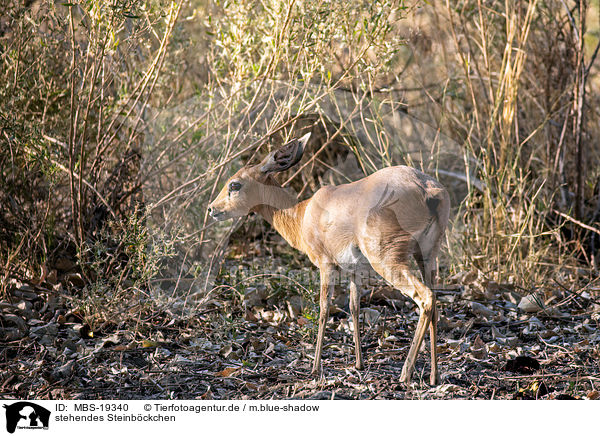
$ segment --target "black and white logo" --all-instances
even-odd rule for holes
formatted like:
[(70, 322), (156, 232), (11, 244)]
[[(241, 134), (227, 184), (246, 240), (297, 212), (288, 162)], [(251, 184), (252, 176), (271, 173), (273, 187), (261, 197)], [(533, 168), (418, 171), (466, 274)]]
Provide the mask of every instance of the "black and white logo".
[(50, 416), (50, 411), (43, 407), (31, 402), (21, 401), (8, 405), (4, 405), (6, 417), (6, 428), (9, 433), (14, 433), (16, 429), (48, 429)]

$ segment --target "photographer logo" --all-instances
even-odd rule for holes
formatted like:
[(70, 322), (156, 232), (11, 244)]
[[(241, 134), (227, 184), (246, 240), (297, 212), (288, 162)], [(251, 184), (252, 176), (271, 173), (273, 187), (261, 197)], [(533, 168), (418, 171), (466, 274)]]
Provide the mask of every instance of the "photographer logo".
[(48, 429), (50, 417), (50, 411), (43, 407), (31, 402), (21, 401), (8, 405), (4, 405), (6, 418), (6, 428), (9, 433), (14, 433), (16, 429), (25, 429), (29, 430), (42, 429)]

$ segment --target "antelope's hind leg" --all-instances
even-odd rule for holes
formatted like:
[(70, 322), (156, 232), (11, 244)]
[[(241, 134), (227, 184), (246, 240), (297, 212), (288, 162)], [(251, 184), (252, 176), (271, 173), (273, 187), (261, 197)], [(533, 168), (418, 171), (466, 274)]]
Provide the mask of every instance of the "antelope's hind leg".
[(406, 264), (393, 264), (380, 273), (384, 278), (405, 295), (412, 299), (416, 303), (420, 310), (419, 318), (416, 329), (401, 375), (400, 382), (407, 383), (410, 381), (415, 364), (416, 358), (421, 347), (426, 331), (429, 326), (432, 345), (431, 354), (431, 368), (430, 383), (435, 384), (438, 378), (436, 344), (436, 322), (432, 319), (435, 315), (435, 296), (432, 290), (419, 281), (410, 271)]
[[(417, 355), (423, 341), (426, 330), (430, 329), (432, 347), (431, 352), (431, 373), (430, 380), (432, 384), (436, 383), (438, 378), (436, 344), (436, 328), (437, 324), (433, 319), (435, 312), (435, 296), (432, 290), (411, 273), (408, 263), (408, 257), (414, 248), (412, 239), (410, 234), (401, 228), (392, 211), (385, 209), (372, 214), (368, 220), (369, 230), (365, 234), (360, 248), (371, 264), (374, 270), (393, 286), (416, 303), (420, 310), (418, 323), (401, 375), (400, 381), (406, 383), (410, 381)], [(422, 259), (422, 268), (426, 271), (431, 265)]]
[(437, 264), (436, 260), (437, 254), (437, 245), (424, 257), (417, 242), (415, 249), (414, 257), (417, 263), (426, 286), (432, 290), (433, 297), (432, 312), (431, 319), (429, 325), (431, 356), (431, 367), (430, 382), (433, 386), (440, 382), (437, 364), (437, 311), (435, 294), (432, 289), (437, 273)]

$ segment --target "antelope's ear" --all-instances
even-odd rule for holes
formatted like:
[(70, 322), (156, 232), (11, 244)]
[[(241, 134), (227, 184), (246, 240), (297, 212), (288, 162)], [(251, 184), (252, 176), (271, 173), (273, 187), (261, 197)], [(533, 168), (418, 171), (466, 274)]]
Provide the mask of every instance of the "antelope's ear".
[(278, 149), (270, 153), (258, 166), (261, 172), (266, 174), (283, 171), (290, 168), (301, 160), (305, 147), (311, 135), (310, 132), (300, 138), (295, 139), (289, 142)]

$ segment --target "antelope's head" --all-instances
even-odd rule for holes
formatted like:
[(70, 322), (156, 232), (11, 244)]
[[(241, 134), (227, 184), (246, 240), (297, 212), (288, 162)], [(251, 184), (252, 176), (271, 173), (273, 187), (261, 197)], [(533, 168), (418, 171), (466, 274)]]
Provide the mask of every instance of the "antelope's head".
[(209, 204), (208, 209), (210, 216), (219, 221), (247, 215), (259, 206), (276, 202), (278, 199), (274, 197), (273, 185), (277, 186), (271, 175), (288, 169), (300, 161), (309, 138), (311, 134), (309, 133), (302, 137), (293, 140), (272, 152), (260, 163), (254, 166), (245, 166), (228, 179), (225, 185), (213, 202)]

